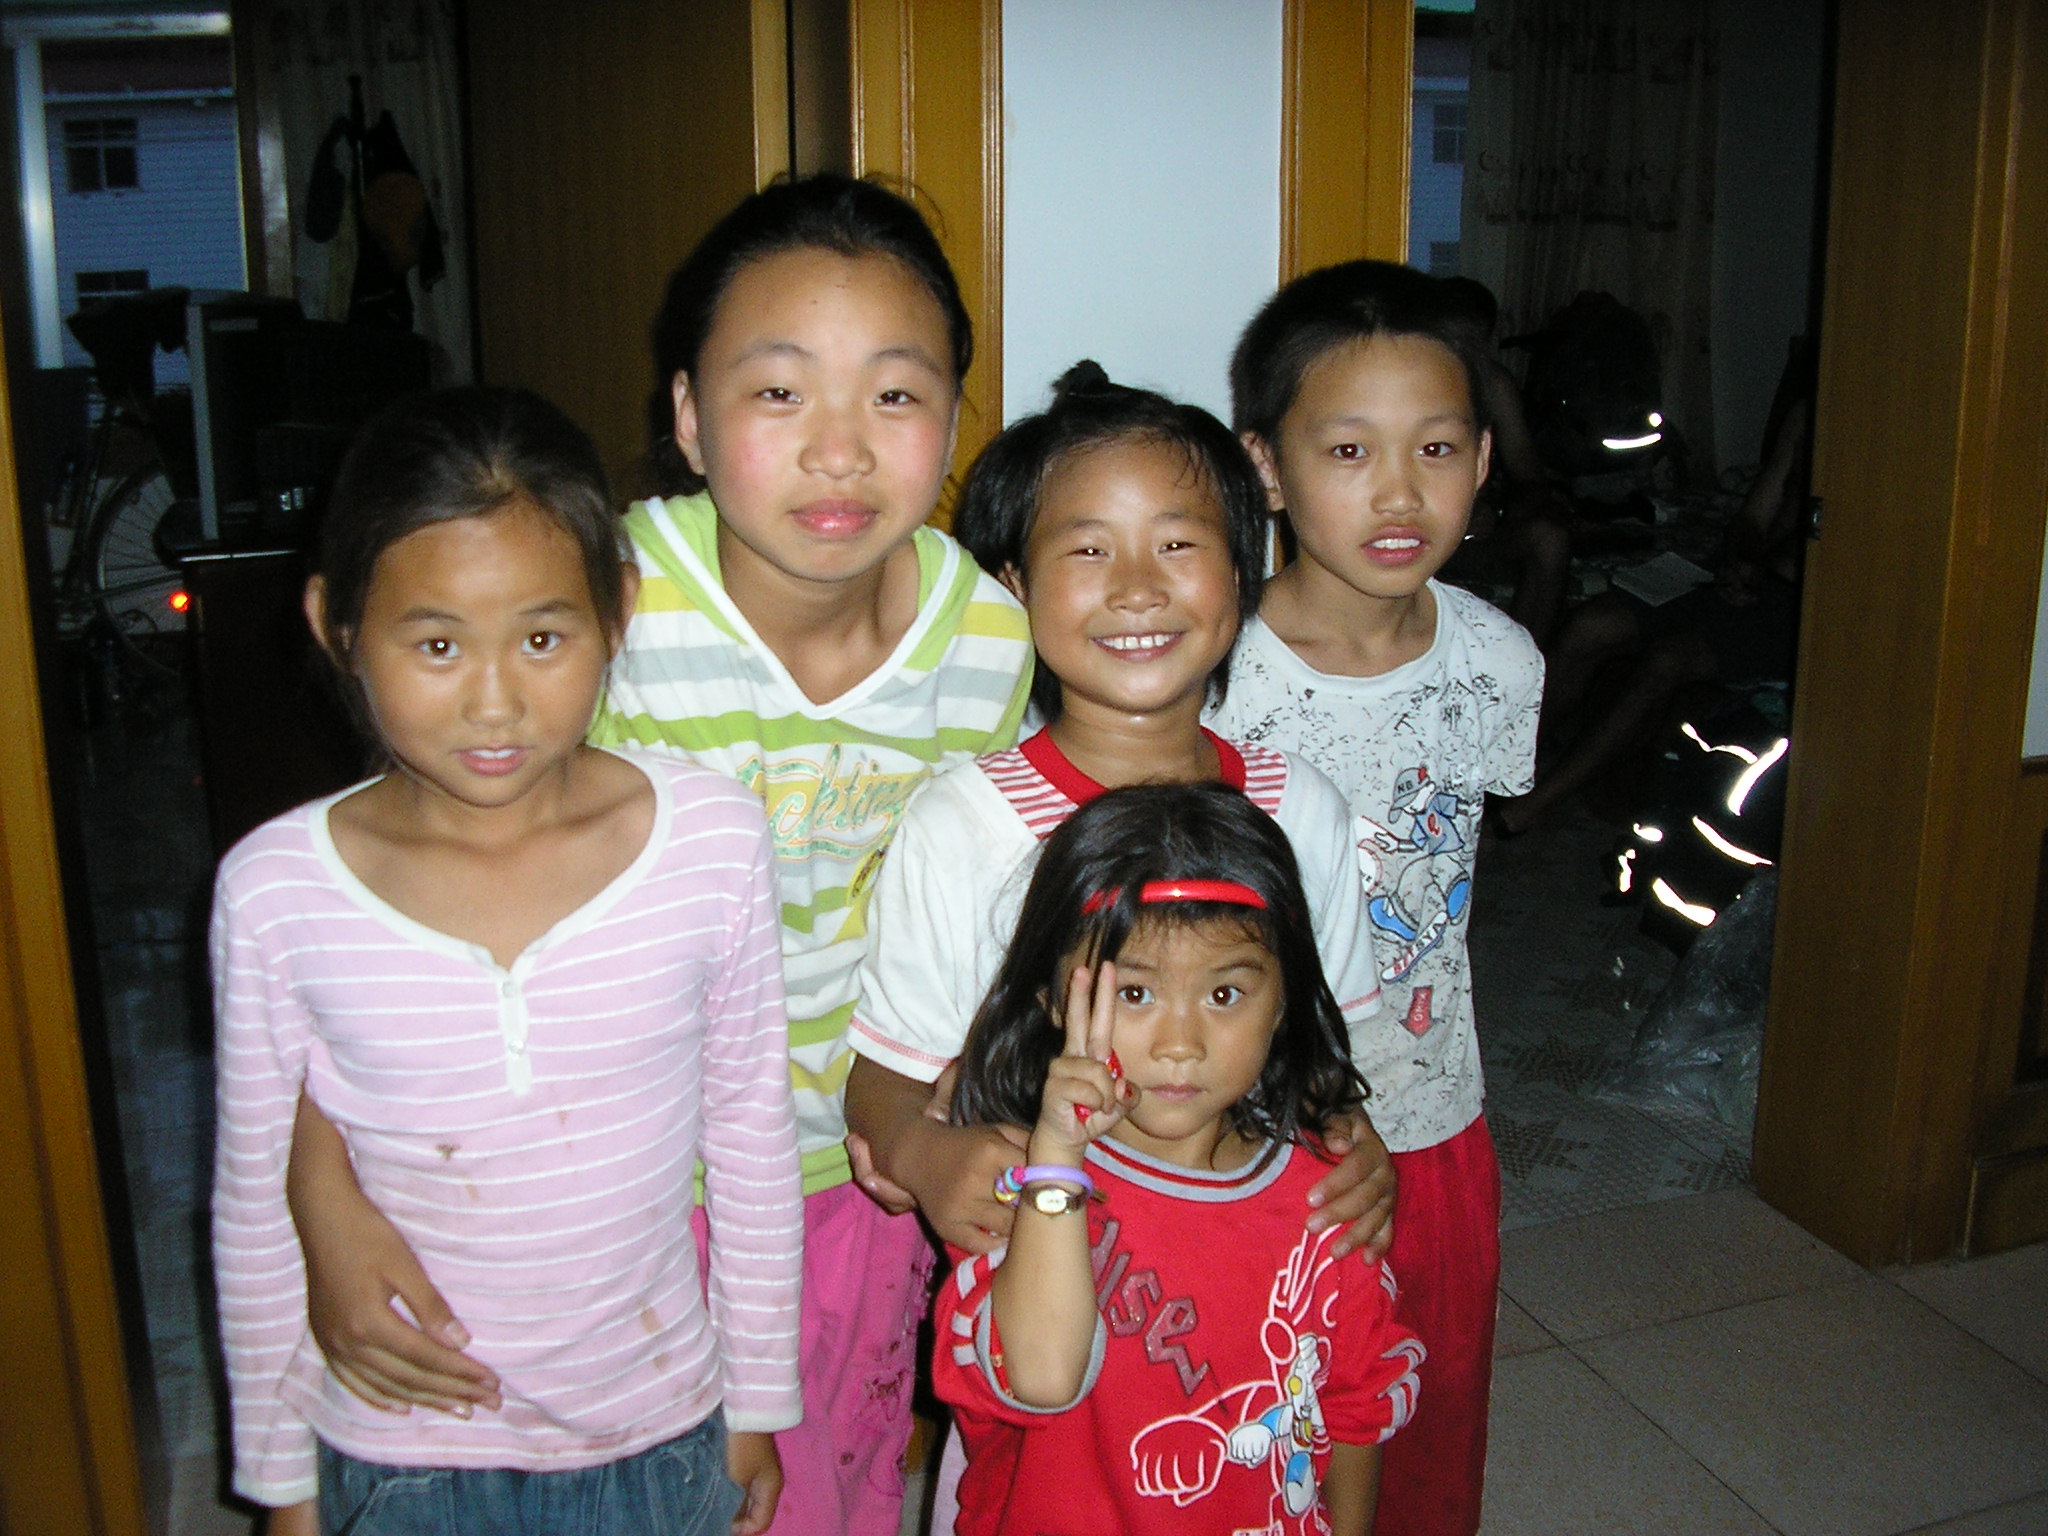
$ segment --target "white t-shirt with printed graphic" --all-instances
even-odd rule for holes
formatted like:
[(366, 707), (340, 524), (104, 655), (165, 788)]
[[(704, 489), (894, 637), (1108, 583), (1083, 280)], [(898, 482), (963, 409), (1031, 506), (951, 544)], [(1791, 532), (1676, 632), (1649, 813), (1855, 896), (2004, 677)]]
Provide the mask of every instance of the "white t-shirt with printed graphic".
[(1532, 787), (1544, 659), (1528, 633), (1500, 610), (1461, 589), (1431, 581), (1439, 618), (1431, 647), (1412, 662), (1373, 678), (1332, 675), (1312, 669), (1259, 618), (1246, 627), (1234, 652), (1227, 698), (1211, 712), (1210, 725), (1235, 739), (1283, 748), (1310, 761), (1336, 784), (1356, 817), (1357, 854), (1379, 957), (1384, 1006), (1373, 1057), (1358, 1064), (1374, 1087), (1371, 1117), (1391, 1151), (1431, 1147), (1459, 1133), (1480, 1115), (1484, 1098), (1466, 945), (1479, 824), (1485, 794), (1519, 795)]
[[(868, 904), (871, 944), (862, 962), (860, 993), (848, 1033), (854, 1051), (899, 1074), (929, 1083), (960, 1053), (971, 1021), (1008, 948), (1043, 840), (1100, 787), (1087, 784), (1040, 734), (1022, 745), (940, 773), (912, 797)], [(1226, 777), (1280, 824), (1295, 852), (1329, 983), (1356, 1043), (1380, 1004), (1373, 945), (1348, 853), (1349, 815), (1335, 787), (1306, 763), (1275, 749), (1218, 742)]]

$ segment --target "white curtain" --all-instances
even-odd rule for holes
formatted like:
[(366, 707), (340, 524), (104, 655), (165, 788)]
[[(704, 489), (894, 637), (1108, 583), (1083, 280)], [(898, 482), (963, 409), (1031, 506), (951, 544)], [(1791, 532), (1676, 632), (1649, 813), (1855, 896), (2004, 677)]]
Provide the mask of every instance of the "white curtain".
[(1711, 475), (1714, 463), (1710, 328), (1719, 33), (1718, 0), (1476, 0), (1459, 268), (1493, 289), (1501, 304), (1501, 335), (1532, 331), (1582, 290), (1605, 290), (1646, 317), (1659, 348), (1667, 413), (1685, 437), (1694, 471)]
[(307, 196), (316, 154), (332, 123), (350, 111), (350, 77), (361, 77), (366, 123), (390, 111), (442, 236), (445, 271), (430, 289), (422, 289), (417, 270), (408, 277), (414, 306), (414, 328), (431, 343), (435, 382), (465, 382), (474, 378), (456, 0), (267, 0), (257, 11), (281, 109), (292, 223), (297, 296), (309, 317), (346, 319), (352, 221), (334, 240), (319, 244), (306, 235)]

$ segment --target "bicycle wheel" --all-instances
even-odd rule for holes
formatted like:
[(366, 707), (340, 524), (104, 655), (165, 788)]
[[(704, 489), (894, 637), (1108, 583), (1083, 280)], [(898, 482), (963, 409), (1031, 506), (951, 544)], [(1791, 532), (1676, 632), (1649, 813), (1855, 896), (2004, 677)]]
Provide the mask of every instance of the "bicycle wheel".
[(88, 554), (94, 604), (131, 655), (151, 669), (167, 675), (178, 671), (174, 662), (159, 653), (154, 641), (181, 633), (186, 623), (183, 611), (172, 606), (172, 598), (182, 590), (180, 572), (162, 558), (156, 543), (157, 528), (173, 499), (170, 484), (160, 469), (151, 466), (128, 475), (94, 510)]

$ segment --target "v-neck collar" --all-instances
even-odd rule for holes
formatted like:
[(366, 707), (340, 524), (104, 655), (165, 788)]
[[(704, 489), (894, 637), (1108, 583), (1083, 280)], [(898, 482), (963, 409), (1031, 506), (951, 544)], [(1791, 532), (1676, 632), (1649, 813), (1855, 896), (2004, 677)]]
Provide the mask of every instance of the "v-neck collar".
[[(1019, 751), (1044, 778), (1078, 807), (1086, 804), (1108, 791), (1106, 787), (1077, 768), (1051, 738), (1049, 729), (1042, 729), (1019, 744)], [(1246, 771), (1243, 758), (1234, 745), (1205, 727), (1200, 731), (1216, 752), (1222, 782), (1241, 792), (1246, 788)]]
[(909, 660), (926, 641), (944, 606), (942, 595), (952, 590), (963, 553), (957, 544), (941, 541), (933, 561), (927, 554), (926, 528), (919, 528), (913, 535), (919, 573), (919, 602), (911, 623), (885, 660), (835, 698), (821, 702), (810, 699), (781, 660), (726, 591), (715, 557), (715, 530), (709, 558), (693, 542), (683, 518), (670, 501), (657, 497), (646, 503), (650, 519), (666, 526), (661, 530), (677, 563), (691, 570), (703, 598), (766, 670), (792, 712), (822, 720), (838, 719), (864, 703), (905, 669)]

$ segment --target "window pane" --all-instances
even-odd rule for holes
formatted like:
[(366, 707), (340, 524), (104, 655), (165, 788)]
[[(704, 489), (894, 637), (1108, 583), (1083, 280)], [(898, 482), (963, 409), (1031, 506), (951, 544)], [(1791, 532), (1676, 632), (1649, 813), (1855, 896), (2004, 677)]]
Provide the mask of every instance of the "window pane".
[(1435, 105), (1433, 113), (1433, 163), (1463, 165), (1465, 133), (1467, 124), (1467, 106), (1462, 103), (1452, 104), (1444, 103)]
[(109, 145), (102, 150), (104, 184), (110, 188), (134, 188), (138, 186), (138, 166), (136, 149), (131, 145)]
[(120, 293), (143, 292), (149, 288), (149, 275), (146, 269), (124, 269), (112, 271), (79, 272), (75, 276), (76, 293), (80, 302)]
[(1457, 272), (1474, 25), (1473, 0), (1415, 0), (1414, 75), (1411, 107), (1410, 208), (1407, 260), (1417, 268), (1447, 275)]
[(100, 151), (95, 147), (72, 147), (66, 149), (66, 161), (69, 190), (74, 193), (101, 191), (104, 185), (101, 174)]

